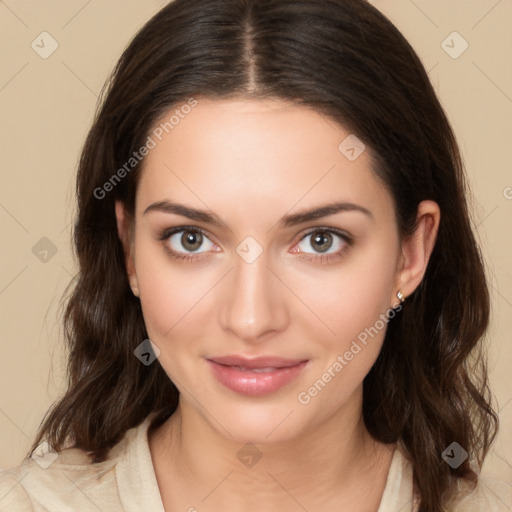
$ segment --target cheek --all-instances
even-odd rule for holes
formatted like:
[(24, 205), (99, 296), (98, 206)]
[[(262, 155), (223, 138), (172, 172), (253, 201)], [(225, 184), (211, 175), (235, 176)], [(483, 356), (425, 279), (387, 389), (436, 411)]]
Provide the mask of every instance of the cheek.
[(172, 335), (186, 319), (187, 314), (200, 300), (205, 293), (206, 283), (201, 280), (202, 272), (191, 272), (192, 266), (181, 265), (173, 262), (159, 243), (145, 238), (141, 235), (136, 251), (135, 266), (139, 288), (142, 310), (149, 336), (158, 344), (158, 341)]
[(387, 322), (381, 319), (380, 315), (385, 313), (386, 309), (382, 307), (383, 287), (376, 286), (374, 281), (374, 286), (366, 288), (367, 296), (361, 294), (349, 300), (342, 299), (336, 314), (331, 314), (330, 323), (337, 335), (325, 335), (317, 338), (314, 355), (316, 360), (311, 372), (301, 384), (295, 397), (303, 414), (313, 418), (312, 425), (317, 425), (343, 410), (353, 410), (355, 414), (359, 414), (360, 401), (362, 397), (362, 383), (379, 355), (387, 328)]
[[(322, 392), (323, 398), (322, 402), (331, 404), (327, 409), (334, 409), (344, 403), (360, 384), (378, 357), (390, 318), (395, 315), (389, 302), (394, 285), (396, 261), (391, 240), (390, 244), (376, 243), (345, 260), (338, 268), (323, 273), (315, 272), (305, 278), (296, 279), (296, 283), (301, 283), (296, 292), (306, 304), (310, 305), (316, 314), (297, 315), (301, 324), (298, 329), (309, 342), (312, 353), (318, 360), (313, 374), (306, 384), (313, 394)], [(322, 383), (328, 381), (325, 389)]]
[(143, 316), (149, 339), (160, 349), (159, 360), (160, 364), (171, 380), (179, 387), (182, 381), (187, 381), (186, 375), (195, 375), (194, 362), (194, 351), (190, 349), (195, 346), (204, 334), (204, 328), (199, 320), (212, 317), (205, 309), (206, 301), (202, 301), (212, 285), (200, 276), (205, 273), (191, 271), (194, 265), (186, 266), (171, 262), (164, 250), (153, 246), (154, 248), (142, 247), (137, 255), (136, 266)]
[(381, 244), (374, 243), (353, 253), (338, 265), (330, 268), (318, 269), (313, 266), (301, 268), (295, 275), (289, 275), (290, 282), (295, 282), (294, 291), (309, 308), (311, 312), (297, 317), (303, 319), (305, 328), (308, 324), (310, 332), (317, 331), (317, 339), (326, 346), (341, 350), (361, 333), (378, 323), (378, 328), (383, 329), (379, 318), (391, 309), (390, 298), (392, 294), (395, 279), (396, 259), (393, 249), (392, 243)]

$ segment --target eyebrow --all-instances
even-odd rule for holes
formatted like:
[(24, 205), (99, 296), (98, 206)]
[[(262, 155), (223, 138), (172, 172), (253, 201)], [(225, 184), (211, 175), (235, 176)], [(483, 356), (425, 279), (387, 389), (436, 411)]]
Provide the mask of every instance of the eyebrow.
[[(367, 216), (373, 221), (374, 217), (371, 211), (364, 207), (350, 202), (335, 202), (296, 213), (283, 216), (278, 223), (281, 228), (285, 228), (290, 227), (342, 212), (360, 212)], [(165, 200), (151, 204), (144, 210), (143, 215), (153, 211), (174, 214), (186, 217), (193, 220), (203, 222), (220, 228), (227, 227), (219, 216), (206, 210), (202, 210), (194, 208), (178, 203)]]

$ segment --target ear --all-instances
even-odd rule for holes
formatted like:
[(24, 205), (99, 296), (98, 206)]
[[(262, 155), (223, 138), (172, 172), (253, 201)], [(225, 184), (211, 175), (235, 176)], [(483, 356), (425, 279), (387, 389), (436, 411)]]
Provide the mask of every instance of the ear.
[[(413, 233), (402, 241), (402, 249), (397, 271), (396, 293), (400, 290), (405, 298), (411, 295), (420, 284), (425, 274), (430, 257), (435, 245), (440, 221), (440, 208), (436, 202), (429, 200), (425, 200), (420, 203), (417, 210), (416, 227)], [(392, 298), (392, 302), (396, 305), (397, 299), (396, 295)]]
[(125, 264), (131, 289), (135, 296), (139, 297), (139, 288), (135, 268), (133, 253), (133, 244), (132, 227), (130, 224), (130, 220), (123, 203), (120, 201), (115, 201), (115, 212), (117, 223), (117, 227), (118, 235), (123, 245), (125, 257)]

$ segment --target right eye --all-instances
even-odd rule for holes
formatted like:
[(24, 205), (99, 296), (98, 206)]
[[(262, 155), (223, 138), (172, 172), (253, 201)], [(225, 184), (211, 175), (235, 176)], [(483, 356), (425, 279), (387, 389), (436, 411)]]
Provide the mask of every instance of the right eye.
[[(201, 229), (185, 226), (181, 226), (165, 231), (160, 238), (169, 254), (174, 258), (191, 260), (197, 258), (196, 254), (204, 254), (210, 250), (215, 246), (206, 236)], [(206, 245), (206, 251), (199, 250), (206, 242), (208, 242)]]

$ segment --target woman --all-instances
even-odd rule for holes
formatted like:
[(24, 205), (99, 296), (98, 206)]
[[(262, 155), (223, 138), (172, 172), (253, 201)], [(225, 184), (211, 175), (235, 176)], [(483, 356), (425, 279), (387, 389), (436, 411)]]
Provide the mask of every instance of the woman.
[(65, 316), (69, 355), (69, 389), (48, 413), (24, 464), (1, 475), (2, 510), (304, 511), (500, 511), (508, 508), (477, 474), (497, 432), (497, 416), (491, 406), (484, 360), (478, 351), (489, 319), (489, 296), (481, 257), (470, 226), (462, 162), (452, 131), (417, 55), (396, 28), (371, 5), (361, 0), (296, 1), (174, 0), (146, 24), (121, 56), (83, 149), (77, 180), (78, 214), (73, 235), (80, 268)]

